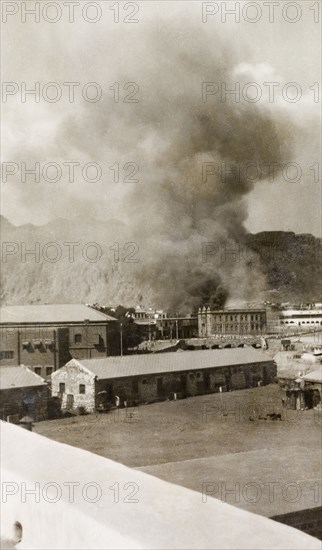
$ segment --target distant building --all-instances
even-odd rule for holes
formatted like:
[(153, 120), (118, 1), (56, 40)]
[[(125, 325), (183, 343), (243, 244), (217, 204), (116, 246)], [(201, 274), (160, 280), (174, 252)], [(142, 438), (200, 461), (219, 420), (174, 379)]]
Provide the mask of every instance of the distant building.
[(152, 316), (147, 315), (146, 317), (135, 317), (134, 323), (139, 326), (142, 336), (146, 339), (152, 340), (155, 339), (179, 339), (192, 338), (198, 336), (198, 318), (190, 316), (182, 317), (167, 317), (165, 313), (161, 314), (156, 313)]
[(137, 306), (134, 313), (133, 314), (134, 319), (137, 319), (154, 321), (157, 319), (163, 319), (167, 317), (167, 313), (163, 310), (159, 310), (151, 308), (146, 308), (142, 306)]
[(117, 320), (82, 304), (67, 304), (65, 305), (34, 305), (8, 306), (0, 308), (0, 368), (4, 365), (28, 365), (37, 374), (44, 377), (50, 376), (52, 372), (59, 368), (72, 358), (86, 358), (107, 356), (109, 352), (109, 325)]
[(281, 326), (286, 327), (293, 328), (296, 326), (300, 326), (303, 328), (313, 328), (322, 326), (322, 309), (310, 309), (289, 309), (283, 310), (279, 312), (279, 322)]
[(255, 387), (259, 384), (267, 384), (273, 381), (276, 374), (276, 366), (269, 356), (252, 348), (236, 348), (234, 349), (191, 351), (171, 353), (136, 355), (86, 360), (71, 360), (63, 367), (52, 374), (52, 396), (60, 397), (63, 408), (72, 409), (83, 407), (88, 411), (108, 407), (115, 404), (115, 397), (119, 396), (122, 403), (144, 403), (173, 398), (175, 394), (182, 397)]
[(161, 319), (157, 319), (156, 324), (161, 338), (170, 339), (183, 339), (192, 338), (198, 336), (198, 320), (197, 316), (187, 316), (183, 317), (169, 317)]
[(140, 333), (142, 338), (150, 341), (150, 342), (159, 338), (161, 334), (161, 331), (159, 331), (159, 326), (162, 321), (167, 318), (167, 313), (163, 310), (159, 310), (151, 308), (146, 308), (142, 306), (137, 306), (134, 313), (131, 313), (130, 316), (134, 319), (134, 323), (139, 327)]
[(25, 416), (29, 416), (36, 420), (42, 420), (47, 418), (47, 406), (49, 395), (48, 386), (44, 379), (33, 372), (27, 367), (23, 366), (13, 366), (1, 367), (0, 374), (0, 414), (2, 420), (6, 420), (11, 416), (16, 416), (20, 419)]
[(262, 333), (266, 327), (266, 309), (241, 309), (221, 310), (215, 311), (205, 307), (199, 309), (198, 314), (198, 326), (199, 338), (218, 335), (236, 335), (240, 336), (245, 335), (254, 335)]

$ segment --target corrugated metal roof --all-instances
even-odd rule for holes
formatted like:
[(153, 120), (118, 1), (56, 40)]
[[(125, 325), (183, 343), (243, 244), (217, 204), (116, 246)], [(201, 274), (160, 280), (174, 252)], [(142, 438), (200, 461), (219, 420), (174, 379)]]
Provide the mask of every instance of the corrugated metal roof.
[(77, 362), (97, 376), (102, 379), (119, 378), (123, 377), (154, 374), (170, 372), (175, 372), (197, 370), (218, 367), (265, 362), (272, 362), (271, 358), (267, 355), (252, 348), (237, 348), (233, 349), (190, 351), (179, 353), (174, 352), (158, 354), (148, 354), (100, 358), (96, 359), (72, 360), (70, 364)]
[(20, 366), (6, 366), (0, 367), (0, 390), (10, 389), (14, 388), (25, 387), (41, 386), (46, 385), (45, 380), (38, 375), (31, 371), (28, 367), (22, 365)]
[(30, 305), (8, 306), (0, 308), (0, 323), (47, 323), (84, 322), (85, 320), (94, 321), (111, 321), (116, 319), (88, 306), (81, 304), (61, 304), (49, 305), (45, 305)]
[(318, 382), (322, 382), (322, 365), (320, 366), (307, 374), (306, 373), (303, 377), (305, 381)]

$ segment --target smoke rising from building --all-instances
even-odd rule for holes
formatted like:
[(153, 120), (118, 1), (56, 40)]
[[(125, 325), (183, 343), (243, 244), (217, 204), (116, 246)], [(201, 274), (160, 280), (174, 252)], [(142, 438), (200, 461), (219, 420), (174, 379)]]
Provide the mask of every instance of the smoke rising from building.
[[(50, 208), (51, 215), (64, 216), (68, 202), (71, 218), (76, 214), (86, 228), (88, 241), (92, 239), (90, 217), (108, 222), (112, 219), (119, 221), (123, 229), (118, 233), (103, 230), (102, 238), (108, 240), (109, 235), (139, 245), (140, 261), (116, 267), (134, 290), (134, 294), (152, 299), (157, 306), (180, 311), (188, 311), (201, 305), (223, 306), (228, 297), (250, 299), (265, 289), (265, 277), (255, 254), (237, 255), (228, 252), (243, 246), (247, 216), (246, 197), (255, 184), (235, 171), (252, 163), (262, 167), (261, 178), (266, 178), (270, 163), (276, 163), (275, 178), (278, 177), (278, 166), (290, 159), (292, 154), (292, 137), (296, 129), (290, 115), (267, 103), (236, 102), (230, 93), (223, 102), (219, 94), (205, 99), (202, 95), (202, 83), (207, 82), (224, 82), (228, 90), (236, 80), (236, 68), (245, 58), (247, 51), (236, 51), (218, 35), (215, 48), (189, 21), (180, 30), (165, 20), (163, 24), (149, 25), (144, 34), (144, 39), (135, 37), (113, 52), (113, 65), (107, 55), (106, 66), (101, 62), (103, 53), (93, 42), (75, 62), (74, 74), (86, 67), (86, 80), (96, 80), (106, 84), (104, 98), (95, 104), (83, 103), (72, 106), (49, 106), (57, 115), (52, 132), (47, 135), (46, 150), (35, 140), (20, 142), (15, 154), (17, 159), (26, 158), (31, 162), (43, 154), (46, 159), (94, 161), (105, 167), (110, 167), (116, 159), (120, 166), (133, 161), (140, 167), (134, 183), (113, 183), (105, 181), (94, 184), (78, 181), (74, 183), (15, 185), (21, 204), (33, 196), (32, 208)], [(124, 83), (137, 83), (134, 103), (124, 103)], [(106, 83), (120, 82), (121, 99), (118, 103)], [(216, 252), (203, 259), (203, 245), (211, 242)], [(108, 280), (111, 267), (108, 261), (97, 266)], [(66, 77), (63, 64), (56, 71), (60, 79)], [(105, 302), (114, 301), (107, 284)], [(94, 51), (99, 57), (100, 73), (95, 72), (96, 62)], [(248, 82), (246, 73), (238, 76), (239, 83)], [(210, 173), (204, 178), (205, 162), (210, 166)]]

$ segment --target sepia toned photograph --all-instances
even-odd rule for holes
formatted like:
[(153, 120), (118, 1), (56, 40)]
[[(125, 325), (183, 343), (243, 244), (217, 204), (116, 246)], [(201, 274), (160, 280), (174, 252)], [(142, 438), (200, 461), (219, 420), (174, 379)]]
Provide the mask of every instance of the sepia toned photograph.
[(0, 548), (4, 550), (322, 550), (322, 360), (321, 33), (322, 4), (320, 0), (225, 0), (215, 1), (191, 0), (1, 0), (1, 143), (0, 466)]

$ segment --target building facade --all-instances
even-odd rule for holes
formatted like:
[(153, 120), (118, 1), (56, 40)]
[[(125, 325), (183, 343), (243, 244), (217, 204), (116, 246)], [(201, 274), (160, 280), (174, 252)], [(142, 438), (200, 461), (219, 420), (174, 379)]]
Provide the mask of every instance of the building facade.
[(141, 320), (151, 320), (149, 321), (154, 322), (158, 319), (164, 319), (167, 317), (167, 313), (163, 310), (161, 310), (150, 308), (146, 308), (142, 306), (137, 306), (134, 313), (133, 314), (134, 319)]
[(298, 327), (311, 329), (312, 328), (319, 328), (322, 324), (322, 308), (318, 309), (291, 309), (283, 310), (279, 312), (279, 321), (280, 325), (285, 327), (292, 328)]
[(234, 335), (238, 336), (249, 335), (255, 335), (263, 333), (266, 327), (266, 309), (237, 309), (213, 311), (209, 308), (204, 307), (199, 309), (198, 314), (198, 329), (199, 337), (206, 337), (220, 335)]
[(161, 319), (157, 319), (156, 323), (158, 331), (158, 336), (162, 339), (181, 339), (192, 338), (198, 336), (198, 318), (191, 316), (187, 316), (185, 317), (170, 317)]
[(82, 358), (103, 357), (109, 355), (109, 324), (117, 321), (113, 318), (84, 305), (72, 304), (68, 305), (9, 306), (1, 308), (0, 339), (0, 365), (27, 365), (37, 374), (43, 377), (48, 377), (72, 358)]
[(248, 388), (271, 383), (276, 375), (276, 366), (269, 356), (252, 348), (231, 349), (140, 355), (87, 360), (72, 360), (52, 375), (52, 397), (60, 397), (62, 408), (73, 409), (81, 406), (91, 413), (94, 409), (107, 408), (115, 404), (116, 395), (122, 404), (126, 401), (128, 405), (174, 398), (174, 394), (183, 397)]

